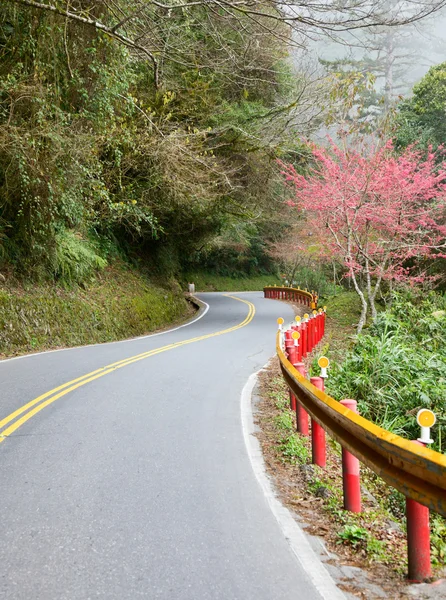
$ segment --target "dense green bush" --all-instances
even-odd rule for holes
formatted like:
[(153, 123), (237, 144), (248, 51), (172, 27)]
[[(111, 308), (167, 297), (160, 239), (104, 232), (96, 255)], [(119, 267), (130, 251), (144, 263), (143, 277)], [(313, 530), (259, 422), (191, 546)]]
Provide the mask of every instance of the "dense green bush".
[(428, 72), (413, 89), (411, 97), (402, 101), (399, 105), (395, 121), (395, 143), (397, 148), (406, 147), (415, 143), (425, 149), (430, 145), (436, 148), (446, 142), (446, 125), (444, 117), (446, 102), (446, 62), (430, 68)]
[(55, 277), (65, 283), (80, 283), (92, 278), (95, 271), (101, 270), (107, 265), (107, 261), (99, 255), (91, 243), (83, 239), (78, 235), (71, 231), (64, 230), (56, 234), (55, 238), (56, 242), (54, 257), (52, 263), (52, 270)]
[(317, 263), (311, 266), (303, 266), (297, 267), (294, 277), (294, 283), (302, 288), (306, 288), (309, 290), (316, 290), (321, 298), (333, 295), (342, 289), (339, 285), (335, 284), (328, 274), (329, 273), (330, 265), (327, 266)]
[[(90, 26), (50, 12), (6, 2), (0, 5), (0, 269), (38, 279), (52, 277), (70, 282), (82, 281), (107, 258), (106, 252), (97, 252), (88, 240), (95, 239), (104, 250), (108, 242), (155, 265), (154, 257), (166, 258), (170, 276), (180, 269), (183, 261), (199, 263), (204, 257), (223, 272), (222, 261), (205, 251), (224, 232), (241, 223), (254, 226), (280, 211), (283, 202), (278, 190), (275, 158), (288, 147), (296, 132), (283, 127), (283, 134), (271, 136), (274, 119), (270, 110), (293, 99), (294, 82), (285, 60), (285, 40), (240, 14), (236, 19), (199, 5), (172, 14), (167, 18), (162, 7), (150, 7), (153, 30), (149, 31), (158, 41), (161, 80), (156, 85), (152, 63)], [(255, 238), (238, 257), (228, 251), (223, 258), (231, 263), (228, 268), (245, 273), (266, 272), (268, 258)], [(78, 6), (78, 14), (112, 22), (114, 10), (129, 10), (129, 0), (118, 0), (113, 10), (88, 0)], [(221, 43), (230, 48), (231, 61), (227, 61)], [(186, 59), (177, 60), (186, 51)]]
[(411, 439), (419, 438), (419, 429), (415, 417), (419, 408), (430, 408), (437, 416), (437, 424), (433, 430), (436, 448), (443, 451), (446, 420), (444, 405), (446, 394), (446, 298), (433, 292), (423, 297), (404, 294), (395, 295), (391, 308), (379, 314), (375, 323), (363, 334), (358, 337), (357, 342), (340, 365), (334, 365), (327, 383), (330, 391), (337, 398), (356, 398), (359, 403), (359, 410), (362, 415), (387, 429)]

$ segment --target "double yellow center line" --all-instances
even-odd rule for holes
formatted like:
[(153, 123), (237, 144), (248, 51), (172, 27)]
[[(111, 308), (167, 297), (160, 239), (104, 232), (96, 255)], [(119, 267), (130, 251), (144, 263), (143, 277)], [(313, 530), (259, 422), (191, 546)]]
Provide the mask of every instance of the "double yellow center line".
[(255, 313), (255, 307), (251, 302), (232, 296), (226, 296), (239, 301), (248, 305), (249, 309), (247, 317), (239, 324), (227, 329), (222, 330), (209, 334), (174, 343), (121, 360), (103, 367), (67, 382), (39, 396), (16, 410), (0, 421), (0, 444), (13, 433), (36, 414), (60, 398), (82, 386), (106, 375), (116, 370), (152, 356), (189, 344), (232, 332), (245, 326), (251, 322)]

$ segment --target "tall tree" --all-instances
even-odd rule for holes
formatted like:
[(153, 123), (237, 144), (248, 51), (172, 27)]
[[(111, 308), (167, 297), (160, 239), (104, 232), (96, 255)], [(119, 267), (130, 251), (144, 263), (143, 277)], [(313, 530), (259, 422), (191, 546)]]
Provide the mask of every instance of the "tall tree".
[[(362, 303), (362, 312), (358, 326), (358, 334), (365, 324), (369, 303), (373, 319), (377, 315), (375, 301), (383, 280), (417, 284), (425, 280), (425, 275), (419, 268), (419, 259), (434, 258), (444, 255), (446, 248), (446, 228), (444, 221), (446, 206), (446, 162), (437, 165), (435, 153), (431, 152), (425, 157), (421, 151), (409, 148), (397, 156), (390, 141), (381, 147), (370, 148), (370, 142), (361, 147), (339, 146), (332, 143), (329, 149), (314, 146), (313, 153), (315, 165), (308, 176), (299, 175), (291, 165), (283, 165), (286, 178), (293, 186), (295, 193), (294, 203), (300, 208), (319, 234), (320, 243), (337, 255), (343, 262)], [(361, 280), (365, 282), (365, 291), (361, 285)]]
[(385, 116), (403, 94), (407, 94), (421, 76), (425, 69), (435, 63), (435, 56), (442, 57), (446, 49), (444, 39), (440, 40), (433, 29), (432, 19), (426, 19), (421, 23), (410, 23), (397, 28), (385, 26), (368, 28), (350, 35), (344, 35), (341, 41), (343, 53), (339, 58), (331, 59), (321, 58), (320, 61), (328, 72), (347, 82), (354, 76), (368, 84), (358, 88), (355, 100), (356, 111), (355, 118), (360, 122), (374, 126)]

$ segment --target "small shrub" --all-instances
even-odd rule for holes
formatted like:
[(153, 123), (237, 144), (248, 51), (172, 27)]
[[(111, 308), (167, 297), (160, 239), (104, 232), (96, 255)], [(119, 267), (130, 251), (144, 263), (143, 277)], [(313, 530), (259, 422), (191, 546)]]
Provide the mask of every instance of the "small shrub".
[(107, 264), (106, 260), (97, 254), (91, 243), (83, 239), (80, 235), (73, 231), (67, 230), (63, 230), (55, 236), (56, 245), (52, 263), (52, 269), (54, 277), (63, 283), (68, 284), (81, 283), (91, 279), (95, 272), (104, 269)]
[(337, 537), (339, 538), (338, 543), (348, 544), (356, 548), (358, 546), (363, 545), (367, 541), (369, 536), (368, 531), (364, 528), (357, 525), (351, 524), (347, 524), (338, 532)]
[(279, 447), (280, 451), (285, 458), (291, 462), (296, 462), (305, 463), (309, 458), (309, 452), (303, 441), (299, 435), (294, 433), (287, 437), (283, 439)]
[(431, 553), (433, 564), (444, 565), (446, 560), (446, 520), (438, 515), (432, 515), (431, 520)]
[(386, 554), (385, 550), (386, 546), (385, 542), (381, 541), (370, 535), (369, 534), (366, 545), (366, 550), (370, 560), (381, 561), (386, 560)]
[(276, 427), (281, 430), (287, 431), (291, 431), (293, 428), (293, 423), (291, 414), (289, 412), (283, 411), (285, 412), (282, 412), (278, 415), (274, 419)]

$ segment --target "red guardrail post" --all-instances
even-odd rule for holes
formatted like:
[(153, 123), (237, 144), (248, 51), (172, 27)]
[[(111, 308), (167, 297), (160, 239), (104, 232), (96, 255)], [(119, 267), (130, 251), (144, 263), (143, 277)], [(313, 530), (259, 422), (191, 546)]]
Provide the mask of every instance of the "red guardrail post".
[(318, 327), (319, 322), (318, 320), (316, 311), (313, 311), (313, 320), (314, 326), (313, 324), (314, 332), (314, 336), (313, 334), (314, 342), (314, 347), (317, 346), (317, 345), (319, 341), (319, 325)]
[(306, 322), (307, 342), (307, 353), (310, 353), (312, 349), (312, 330), (311, 319), (311, 315), (308, 315), (307, 321)]
[(314, 319), (312, 314), (309, 315), (308, 328), (308, 351), (310, 352), (313, 350), (314, 346)]
[(303, 342), (302, 331), (302, 327), (300, 323), (298, 324), (297, 330), (299, 333), (300, 334), (299, 343), (297, 347), (297, 362), (299, 362), (299, 364), (302, 360), (302, 346)]
[(318, 318), (319, 326), (320, 336), (319, 340), (321, 340), (324, 334), (324, 314), (322, 309), (319, 309)]
[[(297, 399), (296, 408), (296, 415), (297, 431), (303, 435), (309, 436), (309, 421), (308, 414), (303, 407)], [(298, 362), (293, 365), (296, 369), (303, 377), (307, 376), (305, 365), (301, 362)]]
[(301, 336), (301, 356), (305, 358), (307, 354), (307, 325), (304, 319), (301, 323), (301, 332), (300, 330)]
[[(312, 428), (312, 463), (322, 467), (326, 467), (326, 455), (325, 432), (323, 428), (314, 420), (311, 420)], [(310, 382), (321, 391), (324, 391), (324, 380), (320, 377), (310, 377)]]
[(306, 312), (307, 316), (307, 317), (305, 321), (306, 333), (306, 354), (310, 353), (311, 351), (311, 327), (309, 315)]
[[(408, 559), (408, 574), (409, 580), (416, 581), (423, 581), (431, 577), (430, 542), (429, 509), (413, 500), (406, 498), (407, 539)], [(413, 442), (424, 447), (426, 445), (418, 441)]]
[(289, 361), (293, 364), (298, 361), (298, 346), (296, 346), (294, 341), (293, 339), (293, 344), (288, 347)]
[[(342, 448), (342, 463), (343, 485), (344, 509), (356, 513), (361, 512), (360, 468), (359, 460), (344, 448)], [(357, 413), (357, 404), (356, 400), (350, 399), (346, 399), (339, 401), (342, 405)]]

